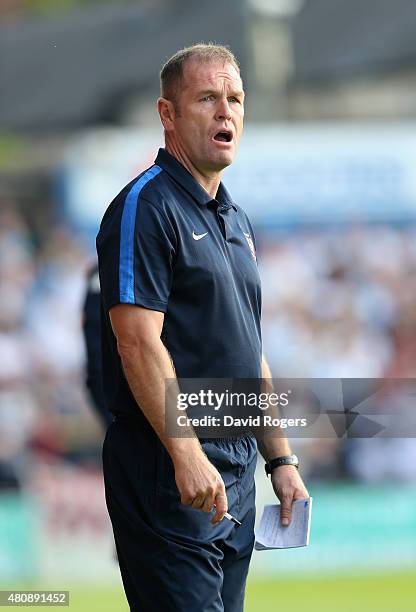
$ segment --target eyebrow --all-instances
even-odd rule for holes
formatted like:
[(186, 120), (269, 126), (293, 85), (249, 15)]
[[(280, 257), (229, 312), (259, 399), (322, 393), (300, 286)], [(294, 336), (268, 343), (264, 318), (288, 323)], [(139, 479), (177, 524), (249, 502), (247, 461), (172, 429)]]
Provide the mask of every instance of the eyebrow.
[[(196, 97), (197, 97), (214, 94), (218, 94), (218, 90), (210, 89), (206, 89), (208, 90), (202, 90), (196, 93)], [(244, 97), (244, 94), (245, 95), (243, 90), (239, 90), (235, 91), (231, 91), (228, 95), (228, 97), (231, 96), (235, 96)]]

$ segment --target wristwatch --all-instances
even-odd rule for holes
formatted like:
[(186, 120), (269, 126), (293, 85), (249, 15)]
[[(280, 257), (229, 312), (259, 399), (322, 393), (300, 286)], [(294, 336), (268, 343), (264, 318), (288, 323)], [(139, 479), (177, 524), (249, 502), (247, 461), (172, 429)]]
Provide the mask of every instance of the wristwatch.
[(298, 469), (299, 467), (299, 461), (298, 457), (294, 454), (288, 455), (275, 458), (268, 461), (265, 465), (265, 470), (267, 475), (271, 474), (273, 470), (280, 466), (287, 465), (292, 465)]

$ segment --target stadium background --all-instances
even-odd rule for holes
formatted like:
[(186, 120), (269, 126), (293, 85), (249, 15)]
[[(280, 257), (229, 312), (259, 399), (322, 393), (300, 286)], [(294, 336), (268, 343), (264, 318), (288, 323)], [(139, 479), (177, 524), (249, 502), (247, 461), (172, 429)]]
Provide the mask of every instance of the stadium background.
[[(158, 66), (177, 48), (203, 39), (229, 44), (241, 60), (247, 92), (246, 133), (236, 165), (225, 172), (225, 183), (255, 223), (264, 295), (264, 344), (274, 375), (290, 377), (414, 377), (416, 366), (416, 179), (416, 44), (414, 34), (416, 8), (410, 0), (260, 0), (199, 3), (182, 0), (133, 1), (1, 0), (0, 5), (0, 337), (0, 587), (70, 589), (74, 612), (126, 610), (113, 552), (100, 475), (100, 447), (103, 435), (83, 386), (85, 355), (81, 331), (81, 306), (99, 218), (108, 201), (125, 182), (151, 163), (163, 138), (154, 109)], [(293, 440), (293, 448), (302, 456), (302, 472), (315, 500), (311, 547), (300, 550), (258, 553), (253, 557), (246, 610), (266, 612), (287, 606), (292, 609), (389, 611), (413, 609), (416, 587), (416, 439), (347, 439)], [(257, 479), (259, 507), (274, 500), (260, 464)]]

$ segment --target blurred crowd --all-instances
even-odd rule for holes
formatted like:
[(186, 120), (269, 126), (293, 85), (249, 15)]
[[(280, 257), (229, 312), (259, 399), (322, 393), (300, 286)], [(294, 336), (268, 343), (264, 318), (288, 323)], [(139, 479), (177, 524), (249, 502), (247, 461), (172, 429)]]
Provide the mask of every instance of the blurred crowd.
[(403, 229), (386, 226), (362, 226), (343, 229), (333, 229), (299, 233), (264, 239), (260, 255), (260, 269), (263, 282), (263, 318), (265, 350), (274, 373), (280, 376), (305, 377), (352, 377), (414, 377), (416, 373), (416, 227)]
[[(416, 371), (416, 227), (352, 226), (347, 228), (331, 228), (312, 231), (300, 230), (285, 234), (261, 233), (257, 236), (259, 264), (263, 285), (263, 316), (264, 350), (275, 377), (352, 378), (413, 377)], [(85, 352), (82, 334), (82, 306), (86, 285), (86, 271), (90, 255), (82, 239), (65, 226), (52, 223), (44, 240), (35, 246), (30, 230), (16, 204), (2, 201), (0, 209), (0, 487), (18, 488), (30, 479), (35, 461), (59, 460), (98, 465), (102, 432), (85, 393)], [(343, 441), (334, 438), (294, 441), (293, 445), (302, 455), (307, 476), (326, 479), (348, 477), (370, 480), (397, 479), (416, 480), (416, 441), (412, 439), (370, 439)], [(400, 463), (387, 460), (393, 452), (400, 452)]]
[[(265, 235), (260, 242), (260, 268), (263, 290), (263, 328), (264, 348), (274, 376), (286, 378), (345, 378), (349, 379), (416, 378), (416, 226), (401, 227), (366, 225), (303, 231), (280, 236)], [(416, 439), (405, 438), (402, 426), (402, 437), (358, 438), (340, 441), (335, 438), (298, 441), (302, 448), (302, 456), (307, 459), (311, 476), (329, 478), (352, 477), (367, 481), (398, 480), (416, 480)], [(404, 423), (414, 418), (414, 407), (406, 396), (401, 417)], [(381, 407), (394, 420), (396, 408), (391, 402)], [(391, 456), (400, 456), (404, 462), (391, 461)], [(399, 406), (399, 397), (395, 391), (395, 401)], [(359, 387), (358, 381), (349, 388)]]
[(85, 273), (87, 252), (82, 242), (63, 226), (51, 224), (45, 241), (35, 248), (33, 237), (15, 204), (2, 200), (0, 208), (0, 487), (16, 487), (30, 478), (34, 458), (59, 456), (76, 459), (99, 455), (95, 447), (99, 430), (89, 408), (83, 384), (84, 350), (81, 328), (81, 306), (85, 289)]

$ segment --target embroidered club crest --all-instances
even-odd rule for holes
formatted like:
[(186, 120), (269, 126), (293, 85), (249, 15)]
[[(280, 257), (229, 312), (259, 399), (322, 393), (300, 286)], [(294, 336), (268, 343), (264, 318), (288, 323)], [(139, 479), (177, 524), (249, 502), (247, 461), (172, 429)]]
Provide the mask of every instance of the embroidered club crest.
[(250, 234), (243, 232), (246, 239), (252, 255), (255, 261), (257, 262), (256, 253), (255, 247), (252, 239)]

